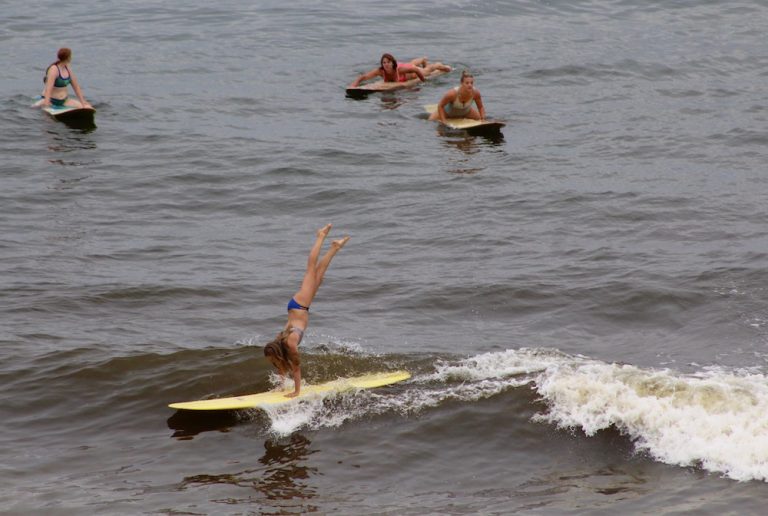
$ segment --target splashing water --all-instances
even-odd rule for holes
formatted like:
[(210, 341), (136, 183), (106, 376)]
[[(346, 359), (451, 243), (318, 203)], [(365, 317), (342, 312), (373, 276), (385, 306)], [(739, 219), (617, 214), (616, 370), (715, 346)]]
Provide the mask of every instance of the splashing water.
[(555, 350), (523, 349), (481, 354), (456, 361), (438, 360), (434, 368), (382, 393), (374, 391), (348, 391), (267, 410), (272, 432), (282, 436), (303, 428), (337, 427), (348, 421), (390, 412), (406, 416), (436, 407), (447, 401), (471, 402), (491, 397), (510, 389), (526, 386), (533, 388), (547, 406), (546, 412), (534, 415), (534, 421), (553, 424), (561, 428), (578, 428), (588, 435), (613, 427), (632, 439), (637, 449), (664, 463), (685, 466), (695, 465), (737, 480), (768, 480), (768, 378), (756, 371), (731, 371), (721, 368), (712, 368), (688, 376), (671, 370), (655, 370), (626, 365), (606, 363), (580, 356), (570, 356)]

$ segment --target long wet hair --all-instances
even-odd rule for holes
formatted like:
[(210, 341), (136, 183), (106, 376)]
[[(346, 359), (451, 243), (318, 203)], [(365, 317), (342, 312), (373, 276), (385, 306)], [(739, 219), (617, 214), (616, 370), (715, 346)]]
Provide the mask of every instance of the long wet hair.
[(394, 79), (396, 80), (398, 79), (397, 68), (398, 64), (396, 60), (392, 55), (388, 53), (384, 53), (380, 59), (380, 69), (386, 80), (386, 71), (384, 70), (383, 61), (385, 58), (391, 61), (393, 65), (393, 71), (395, 76)]
[(464, 83), (463, 82), (465, 78), (474, 78), (474, 76), (470, 71), (465, 69), (462, 72), (460, 80), (460, 83)]
[(286, 343), (288, 332), (284, 331), (281, 331), (274, 340), (265, 345), (264, 350), (264, 356), (273, 358), (282, 367), (282, 371), (292, 371), (294, 367), (292, 362), (289, 357)]
[(64, 61), (70, 61), (72, 53), (70, 48), (63, 47), (58, 50), (57, 55), (57, 61), (52, 63), (46, 68), (43, 80), (44, 84), (47, 80), (47, 74), (49, 69), (54, 66), (58, 66), (60, 64)]

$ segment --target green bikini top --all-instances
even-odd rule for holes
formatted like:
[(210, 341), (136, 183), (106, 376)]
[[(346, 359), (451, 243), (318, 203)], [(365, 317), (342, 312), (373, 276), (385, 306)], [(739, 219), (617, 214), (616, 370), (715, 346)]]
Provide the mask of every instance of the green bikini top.
[(57, 64), (53, 64), (46, 69), (46, 74), (43, 79), (44, 84), (47, 80), (47, 73), (51, 66), (56, 66), (58, 73), (58, 75), (54, 83), (54, 87), (60, 88), (68, 86), (71, 82), (71, 71), (67, 69), (69, 76), (65, 78), (61, 76), (61, 70)]

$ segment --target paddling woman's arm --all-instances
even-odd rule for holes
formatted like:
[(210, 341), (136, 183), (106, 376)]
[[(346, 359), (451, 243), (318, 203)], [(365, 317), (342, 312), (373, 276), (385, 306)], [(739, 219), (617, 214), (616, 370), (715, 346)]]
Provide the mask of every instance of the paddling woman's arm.
[(349, 85), (350, 88), (354, 88), (358, 86), (362, 81), (366, 81), (374, 78), (375, 77), (380, 75), (380, 68), (375, 69), (370, 71), (366, 73), (362, 74)]
[(477, 90), (475, 90), (474, 100), (477, 106), (481, 121), (486, 119), (486, 115), (485, 111), (480, 92)]
[(441, 122), (445, 122), (447, 117), (445, 110), (445, 106), (451, 103), (455, 100), (456, 94), (455, 90), (451, 89), (445, 94), (438, 104), (437, 108), (438, 118)]

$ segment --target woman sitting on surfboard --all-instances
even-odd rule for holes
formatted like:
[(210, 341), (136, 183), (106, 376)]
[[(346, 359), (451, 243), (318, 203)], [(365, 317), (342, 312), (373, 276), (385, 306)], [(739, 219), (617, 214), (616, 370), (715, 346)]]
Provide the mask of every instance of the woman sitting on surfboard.
[[(430, 116), (429, 120), (440, 120), (442, 123), (451, 118), (469, 118), (477, 120), (485, 120), (485, 112), (481, 96), (480, 91), (474, 88), (474, 78), (472, 74), (465, 69), (461, 76), (460, 86), (451, 89), (443, 96), (439, 103), (435, 112)], [(477, 108), (471, 106), (473, 102), (476, 104)]]
[(388, 53), (384, 53), (380, 60), (380, 67), (363, 74), (362, 74), (349, 85), (350, 88), (357, 88), (362, 81), (370, 80), (378, 76), (382, 77), (384, 82), (405, 82), (412, 79), (418, 78), (423, 82), (430, 75), (436, 71), (447, 72), (451, 71), (450, 67), (439, 62), (430, 64), (425, 57), (418, 58), (414, 59), (408, 63), (398, 63), (394, 57)]
[[(75, 75), (71, 68), (71, 50), (68, 48), (59, 48), (57, 55), (58, 59), (47, 68), (43, 81), (45, 85), (42, 95), (43, 99), (36, 104), (42, 107), (55, 106), (59, 107), (92, 108), (91, 104), (86, 101)], [(70, 83), (79, 101), (68, 98), (67, 87)]]
[(317, 238), (309, 254), (306, 272), (299, 290), (291, 299), (287, 306), (288, 318), (286, 326), (273, 341), (267, 344), (264, 349), (264, 354), (277, 369), (280, 375), (286, 377), (291, 372), (295, 386), (295, 391), (285, 396), (291, 398), (300, 394), (301, 382), (301, 373), (298, 347), (300, 343), (308, 325), (310, 305), (322, 282), (325, 273), (333, 257), (349, 240), (349, 236), (333, 241), (330, 248), (322, 258), (318, 260), (322, 245), (331, 228), (331, 223), (317, 231)]

